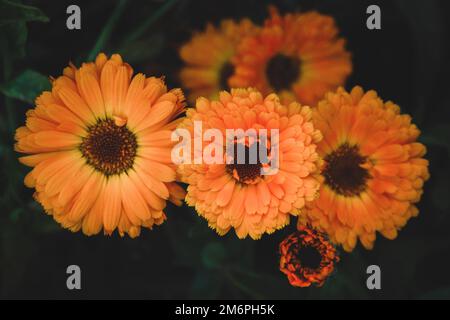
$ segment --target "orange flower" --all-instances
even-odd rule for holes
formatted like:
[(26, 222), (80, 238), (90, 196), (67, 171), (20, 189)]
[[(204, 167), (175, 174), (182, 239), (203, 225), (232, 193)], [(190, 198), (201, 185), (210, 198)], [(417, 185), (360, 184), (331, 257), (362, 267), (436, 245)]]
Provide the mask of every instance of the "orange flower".
[[(210, 101), (205, 98), (198, 98), (196, 108), (187, 110), (187, 117), (180, 127), (194, 132), (194, 121), (201, 121), (204, 129), (217, 128), (225, 137), (227, 129), (253, 129), (259, 133), (264, 129), (279, 129), (279, 143), (275, 142), (272, 136), (268, 136), (268, 145), (278, 146), (279, 162), (279, 170), (275, 175), (261, 174), (263, 163), (259, 160), (252, 163), (248, 152), (254, 143), (261, 143), (261, 140), (246, 141), (242, 140), (235, 140), (233, 148), (245, 147), (245, 163), (237, 163), (236, 156), (226, 163), (226, 158), (229, 154), (222, 143), (218, 146), (224, 150), (223, 163), (205, 164), (183, 164), (179, 166), (179, 172), (183, 181), (189, 184), (186, 200), (190, 206), (194, 206), (199, 214), (208, 220), (209, 226), (222, 235), (234, 227), (238, 238), (244, 238), (248, 235), (254, 239), (258, 239), (265, 233), (271, 233), (287, 225), (291, 214), (296, 216), (306, 203), (315, 199), (319, 185), (317, 177), (319, 162), (315, 144), (322, 138), (320, 132), (315, 130), (311, 122), (311, 111), (309, 107), (303, 107), (296, 103), (292, 103), (288, 106), (282, 105), (276, 95), (272, 94), (264, 98), (258, 91), (251, 89), (232, 89), (230, 93), (222, 91), (218, 101)], [(204, 144), (200, 150), (204, 152), (209, 145)]]
[(180, 56), (187, 65), (181, 71), (180, 76), (183, 86), (190, 90), (189, 100), (194, 102), (197, 97), (204, 96), (210, 98), (217, 98), (220, 90), (229, 90), (228, 78), (234, 73), (234, 67), (231, 60), (239, 43), (244, 36), (256, 33), (258, 28), (248, 19), (244, 19), (239, 22), (228, 20), (223, 20), (218, 28), (210, 24), (207, 27), (205, 31), (194, 35), (191, 40), (180, 49)]
[(314, 105), (328, 90), (333, 90), (338, 86), (343, 84), (352, 69), (350, 54), (345, 50), (345, 40), (337, 37), (338, 31), (333, 18), (316, 12), (309, 12), (301, 14), (287, 14), (281, 17), (275, 8), (270, 8), (271, 17), (266, 20), (264, 28), (258, 34), (246, 37), (238, 49), (235, 60), (235, 72), (230, 81), (231, 87), (241, 87), (254, 86), (265, 94), (277, 91), (282, 101), (287, 102), (297, 100), (303, 104)]
[(109, 59), (103, 54), (98, 54), (95, 63), (85, 63), (78, 69), (71, 65), (64, 69), (63, 75), (52, 81), (52, 90), (43, 92), (36, 100), (36, 107), (27, 112), (26, 126), (16, 129), (16, 147), (17, 152), (31, 154), (20, 158), (20, 162), (34, 168), (25, 178), (26, 186), (36, 189), (34, 197), (57, 222), (74, 232), (80, 229), (87, 235), (97, 234), (103, 229), (105, 234), (110, 234), (117, 228), (121, 236), (127, 232), (131, 238), (138, 236), (142, 227), (150, 228), (155, 224), (160, 225), (166, 218), (163, 211), (167, 199), (179, 204), (184, 195), (183, 190), (175, 184), (175, 168), (169, 155), (173, 144), (170, 139), (171, 130), (178, 124), (172, 120), (184, 110), (183, 93), (178, 89), (168, 91), (162, 80), (154, 77), (147, 78), (142, 74), (132, 75), (134, 70), (116, 54)]
[(415, 141), (420, 133), (417, 127), (411, 123), (411, 116), (400, 114), (400, 108), (390, 101), (385, 103), (378, 97), (375, 91), (363, 92), (362, 88), (356, 87), (349, 93), (340, 87), (336, 92), (327, 94), (314, 111), (313, 117), (314, 123), (323, 134), (324, 138), (318, 145), (318, 151), (325, 164), (322, 170), (323, 182), (318, 199), (305, 211), (305, 215), (299, 220), (299, 224), (310, 223), (328, 233), (332, 241), (342, 245), (346, 251), (352, 251), (358, 238), (366, 249), (372, 249), (377, 231), (390, 240), (396, 238), (398, 230), (406, 225), (407, 221), (419, 213), (415, 205), (420, 199), (424, 181), (429, 178), (428, 161), (422, 158), (426, 151), (425, 146)]
[(323, 285), (326, 279), (331, 275), (334, 270), (335, 264), (339, 262), (339, 257), (334, 246), (329, 242), (324, 234), (308, 227), (304, 226), (299, 226), (298, 231), (292, 234), (282, 241), (279, 246), (280, 256), (280, 271), (287, 275), (289, 281), (292, 286), (303, 287), (308, 287), (314, 284), (319, 287)]

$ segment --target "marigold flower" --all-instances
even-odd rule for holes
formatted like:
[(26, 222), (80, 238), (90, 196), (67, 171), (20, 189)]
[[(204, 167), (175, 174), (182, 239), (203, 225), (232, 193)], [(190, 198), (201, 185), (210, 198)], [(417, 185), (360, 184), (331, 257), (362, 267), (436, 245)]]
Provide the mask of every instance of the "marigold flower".
[[(316, 152), (316, 144), (321, 138), (321, 134), (311, 123), (311, 109), (294, 102), (285, 107), (274, 93), (265, 98), (255, 89), (232, 89), (230, 93), (222, 91), (218, 101), (211, 101), (205, 98), (198, 98), (195, 108), (188, 110), (186, 120), (179, 126), (194, 133), (194, 121), (202, 121), (204, 130), (217, 127), (225, 137), (227, 129), (241, 129), (245, 131), (252, 128), (259, 132), (263, 129), (279, 129), (279, 169), (276, 174), (262, 175), (260, 170), (263, 165), (260, 161), (253, 163), (246, 154), (244, 163), (237, 164), (234, 160), (226, 162), (227, 153), (224, 145), (219, 146), (224, 149), (224, 163), (205, 164), (180, 164), (179, 169), (181, 180), (189, 184), (186, 200), (190, 206), (195, 206), (197, 212), (207, 220), (211, 228), (223, 235), (233, 228), (239, 238), (244, 238), (248, 235), (254, 239), (258, 239), (265, 233), (271, 233), (287, 225), (291, 214), (296, 216), (306, 203), (315, 199), (319, 185), (317, 178), (320, 160)], [(235, 145), (244, 144), (246, 153), (252, 145), (244, 141), (237, 141)], [(270, 135), (268, 143), (275, 143)], [(203, 144), (202, 151), (210, 145)]]
[(418, 214), (418, 210), (414, 204), (420, 200), (424, 181), (429, 178), (428, 161), (422, 157), (426, 154), (426, 146), (416, 141), (420, 133), (417, 127), (411, 123), (411, 116), (400, 113), (400, 108), (392, 102), (383, 102), (374, 91), (364, 92), (361, 87), (355, 87), (349, 94), (342, 88), (327, 94), (314, 111), (313, 116), (314, 124), (322, 133), (324, 138), (318, 145), (318, 152), (324, 160), (322, 171), (323, 184), (320, 191), (320, 196), (307, 209), (299, 224), (309, 223), (329, 234), (331, 241), (341, 244), (346, 251), (352, 251), (358, 238), (366, 249), (372, 249), (377, 231), (390, 240), (396, 238), (398, 230), (405, 226), (408, 220)]
[(339, 257), (334, 246), (329, 242), (324, 234), (318, 231), (305, 226), (299, 226), (298, 231), (290, 235), (280, 243), (279, 248), (280, 256), (280, 271), (286, 274), (291, 285), (299, 287), (308, 287), (313, 284), (319, 287), (323, 285), (326, 280), (334, 270), (335, 264), (339, 262)]
[(249, 19), (244, 19), (238, 23), (232, 20), (223, 20), (218, 28), (214, 27), (212, 24), (208, 24), (205, 31), (194, 35), (191, 40), (180, 49), (180, 55), (186, 65), (181, 71), (180, 76), (183, 86), (190, 91), (188, 97), (190, 101), (195, 102), (195, 99), (201, 96), (209, 98), (217, 98), (220, 90), (229, 90), (229, 77), (234, 73), (233, 57), (237, 46), (244, 36), (256, 33), (258, 29)]
[(85, 235), (97, 234), (103, 229), (105, 234), (110, 234), (117, 228), (122, 237), (126, 232), (131, 237), (139, 236), (141, 227), (151, 228), (154, 224), (159, 225), (167, 218), (163, 211), (167, 199), (180, 204), (185, 192), (175, 184), (176, 167), (172, 164), (170, 155), (173, 144), (170, 139), (171, 131), (178, 123), (172, 120), (184, 110), (184, 96), (179, 88), (168, 91), (162, 79), (152, 77), (147, 78), (142, 74), (133, 75), (133, 69), (116, 53), (109, 60), (105, 54), (99, 54), (94, 63), (85, 63), (78, 69), (72, 65), (64, 69), (63, 75), (52, 81), (52, 90), (43, 92), (36, 100), (36, 107), (27, 112), (26, 126), (17, 129), (15, 149), (19, 152), (30, 154), (19, 158), (20, 162), (34, 168), (25, 178), (26, 186), (36, 189), (34, 197), (50, 215), (65, 228), (75, 232), (81, 229)]
[(332, 17), (313, 12), (280, 15), (276, 9), (271, 6), (270, 11), (271, 17), (265, 21), (265, 25), (259, 33), (245, 37), (238, 48), (235, 60), (235, 73), (230, 79), (231, 87), (255, 87), (265, 94), (276, 92), (284, 103), (296, 100), (303, 104), (314, 105), (327, 91), (335, 89), (344, 83), (347, 77), (352, 72), (351, 56), (345, 49), (345, 40), (338, 37), (338, 30)]

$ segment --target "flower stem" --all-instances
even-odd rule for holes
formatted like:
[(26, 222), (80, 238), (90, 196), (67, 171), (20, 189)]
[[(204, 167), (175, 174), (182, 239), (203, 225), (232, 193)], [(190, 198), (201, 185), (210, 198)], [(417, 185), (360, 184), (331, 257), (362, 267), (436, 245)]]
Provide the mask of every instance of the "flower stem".
[(109, 18), (99, 36), (94, 46), (90, 52), (88, 56), (88, 61), (94, 60), (96, 56), (100, 51), (104, 49), (105, 45), (108, 41), (115, 26), (118, 20), (122, 14), (127, 4), (127, 0), (119, 0), (112, 14)]
[(163, 15), (178, 1), (176, 0), (168, 0), (162, 5), (161, 5), (149, 19), (145, 20), (143, 24), (138, 27), (135, 31), (130, 33), (130, 36), (126, 38), (122, 46), (123, 47), (132, 42), (140, 38), (146, 32), (149, 27)]

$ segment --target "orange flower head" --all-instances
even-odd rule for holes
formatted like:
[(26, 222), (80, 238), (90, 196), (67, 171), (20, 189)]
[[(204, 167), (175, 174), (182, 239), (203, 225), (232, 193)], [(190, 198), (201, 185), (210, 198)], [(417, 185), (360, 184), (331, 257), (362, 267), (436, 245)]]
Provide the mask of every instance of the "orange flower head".
[(345, 40), (338, 37), (338, 30), (332, 17), (313, 12), (280, 15), (276, 9), (271, 6), (270, 10), (271, 16), (265, 21), (265, 25), (259, 33), (245, 37), (238, 48), (235, 59), (235, 72), (229, 81), (232, 87), (255, 87), (265, 94), (276, 92), (285, 103), (296, 100), (307, 105), (315, 105), (327, 91), (335, 89), (344, 83), (347, 77), (352, 72), (351, 56), (345, 49)]
[(180, 55), (186, 66), (181, 70), (180, 77), (183, 86), (190, 91), (189, 100), (194, 103), (196, 98), (203, 96), (210, 98), (217, 98), (220, 90), (229, 90), (229, 78), (234, 72), (234, 67), (232, 59), (235, 53), (237, 47), (243, 37), (249, 35), (256, 33), (258, 29), (249, 19), (244, 19), (238, 23), (232, 20), (223, 20), (218, 28), (208, 23), (205, 31), (194, 35), (191, 40), (180, 49)]
[(333, 273), (335, 266), (339, 261), (339, 257), (335, 248), (327, 239), (323, 233), (305, 226), (299, 226), (298, 231), (290, 235), (280, 243), (279, 247), (280, 257), (280, 271), (287, 275), (289, 281), (292, 286), (301, 287), (308, 287), (313, 284), (319, 287), (323, 285), (327, 278)]
[[(194, 135), (195, 121), (201, 121), (204, 131), (212, 128), (218, 129), (224, 137), (230, 129), (246, 131), (253, 130), (259, 133), (266, 131), (269, 137), (266, 141), (271, 159), (275, 157), (273, 150), (278, 149), (278, 170), (269, 167), (259, 159), (252, 162), (249, 150), (255, 145), (266, 145), (257, 135), (257, 139), (230, 139), (231, 144), (214, 141), (223, 152), (223, 160), (216, 163), (182, 164), (178, 167), (181, 179), (189, 185), (186, 200), (190, 206), (195, 206), (197, 212), (207, 220), (211, 228), (223, 235), (233, 228), (239, 238), (244, 238), (248, 235), (254, 239), (258, 239), (265, 233), (271, 233), (287, 225), (291, 214), (296, 216), (307, 202), (311, 201), (316, 197), (319, 186), (318, 176), (320, 160), (316, 152), (316, 144), (321, 138), (321, 134), (311, 123), (311, 109), (294, 102), (286, 106), (281, 104), (277, 95), (272, 94), (264, 98), (261, 93), (253, 89), (232, 89), (230, 93), (222, 91), (217, 101), (211, 101), (205, 98), (198, 98), (195, 108), (188, 110), (186, 119), (179, 127), (190, 131)], [(241, 158), (246, 160), (239, 163), (239, 153), (233, 152), (231, 157), (228, 150), (244, 150)], [(204, 143), (199, 150), (205, 152), (212, 144)], [(277, 140), (271, 133), (273, 129), (279, 133)], [(273, 174), (263, 174), (265, 169)]]
[(392, 102), (383, 102), (374, 91), (364, 92), (361, 87), (356, 87), (349, 93), (340, 87), (336, 92), (329, 92), (313, 112), (313, 122), (325, 137), (318, 145), (318, 152), (324, 160), (322, 171), (323, 182), (319, 196), (307, 209), (299, 221), (299, 225), (307, 223), (328, 233), (332, 241), (343, 246), (346, 251), (352, 251), (358, 238), (366, 249), (372, 249), (377, 231), (390, 240), (396, 238), (398, 230), (406, 225), (407, 221), (418, 214), (415, 204), (420, 200), (424, 181), (429, 179), (428, 162), (424, 157), (426, 150), (424, 145), (416, 141), (420, 133), (417, 127), (411, 123), (411, 116), (400, 113), (400, 108)]
[(15, 149), (19, 152), (29, 154), (19, 158), (20, 162), (34, 168), (25, 178), (26, 187), (35, 188), (34, 197), (50, 215), (65, 228), (75, 232), (81, 229), (85, 235), (97, 234), (103, 229), (105, 234), (110, 234), (117, 229), (122, 237), (126, 233), (131, 237), (139, 236), (141, 227), (151, 228), (154, 224), (159, 225), (167, 218), (163, 212), (167, 199), (180, 204), (185, 192), (175, 183), (176, 167), (172, 164), (170, 155), (173, 144), (170, 139), (171, 130), (178, 125), (174, 118), (184, 110), (184, 99), (181, 90), (176, 89), (168, 91), (162, 79), (138, 74), (133, 76), (133, 69), (116, 53), (109, 58), (103, 54), (99, 54), (94, 63), (85, 63), (78, 69), (72, 65), (64, 69), (63, 75), (52, 81), (52, 90), (43, 92), (36, 100), (36, 107), (27, 112), (26, 125), (17, 129)]

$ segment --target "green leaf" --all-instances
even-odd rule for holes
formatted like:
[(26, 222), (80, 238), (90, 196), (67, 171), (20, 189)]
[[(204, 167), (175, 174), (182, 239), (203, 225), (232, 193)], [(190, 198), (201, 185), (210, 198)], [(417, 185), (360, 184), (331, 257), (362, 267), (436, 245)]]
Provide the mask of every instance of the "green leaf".
[(49, 21), (48, 17), (39, 9), (35, 7), (23, 5), (17, 1), (4, 0), (0, 0), (0, 51), (2, 54), (4, 63), (11, 63), (12, 59), (23, 58), (25, 55), (25, 47), (28, 33), (27, 30), (26, 22), (35, 21), (45, 22)]
[(18, 76), (12, 80), (5, 84), (0, 86), (0, 92), (1, 92), (8, 97), (18, 99), (29, 103), (33, 103), (34, 99), (43, 91), (50, 89), (50, 83), (47, 77), (35, 71), (31, 70), (26, 70)]
[(44, 22), (48, 22), (49, 18), (39, 9), (35, 7), (25, 5), (11, 1), (7, 0), (0, 0), (0, 25), (19, 22), (38, 21)]
[(26, 23), (14, 23), (12, 24), (0, 25), (0, 33), (1, 51), (4, 55), (8, 55), (10, 61), (15, 58), (21, 58), (25, 56), (25, 47), (28, 34)]

